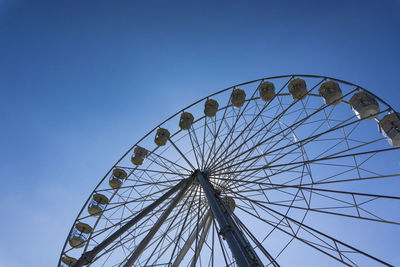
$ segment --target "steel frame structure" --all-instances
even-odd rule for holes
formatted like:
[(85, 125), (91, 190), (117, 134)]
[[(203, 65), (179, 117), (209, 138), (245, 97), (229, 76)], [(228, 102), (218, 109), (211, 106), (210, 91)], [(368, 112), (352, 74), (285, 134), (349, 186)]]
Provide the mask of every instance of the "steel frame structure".
[[(400, 225), (400, 219), (385, 214), (381, 215), (374, 212), (374, 207), (367, 207), (371, 203), (400, 200), (400, 196), (332, 188), (328, 186), (343, 183), (373, 181), (399, 177), (400, 173), (370, 169), (365, 166), (380, 155), (397, 155), (399, 147), (382, 146), (384, 138), (354, 137), (354, 133), (363, 131), (363, 121), (349, 115), (343, 115), (344, 119), (334, 118), (332, 114), (344, 114), (327, 105), (313, 103), (320, 96), (313, 91), (325, 80), (336, 81), (345, 88), (341, 102), (348, 105), (348, 99), (354, 92), (365, 91), (374, 96), (384, 108), (373, 118), (379, 122), (379, 116), (394, 112), (393, 108), (377, 96), (363, 88), (348, 82), (324, 76), (306, 75), (286, 75), (260, 79), (236, 85), (210, 95), (186, 107), (155, 127), (121, 157), (100, 182), (91, 195), (101, 192), (108, 192), (111, 202), (106, 206), (104, 214), (94, 219), (84, 213), (91, 197), (87, 200), (74, 223), (70, 235), (76, 222), (92, 220), (95, 231), (90, 234), (79, 259), (72, 266), (76, 267), (94, 263), (110, 256), (118, 249), (125, 253), (124, 259), (114, 266), (145, 266), (158, 263), (169, 252), (170, 258), (164, 265), (177, 266), (184, 263), (192, 266), (203, 265), (200, 253), (208, 253), (210, 260), (207, 266), (213, 266), (216, 251), (223, 256), (225, 265), (252, 266), (279, 266), (277, 260), (292, 241), (296, 240), (347, 266), (358, 266), (356, 255), (364, 260), (391, 266), (385, 261), (350, 245), (305, 222), (309, 213), (394, 225)], [(178, 130), (168, 139), (169, 147), (159, 153), (159, 146), (149, 152), (147, 167), (128, 167), (124, 162), (133, 149), (147, 140), (158, 129), (167, 125), (182, 112), (192, 109), (206, 100), (242, 87), (254, 85), (258, 82), (281, 80), (274, 100), (277, 104), (261, 104), (255, 90), (241, 109), (234, 109), (229, 103), (219, 109), (220, 118), (209, 119), (203, 116), (195, 120), (194, 126), (186, 132)], [(291, 95), (283, 91), (295, 77), (313, 80), (312, 88), (307, 91), (307, 99), (287, 101)], [(104, 185), (114, 168), (124, 168), (129, 174), (122, 187), (117, 190), (104, 189)], [(266, 246), (267, 241), (278, 231), (290, 237), (281, 250), (271, 252)], [(260, 235), (243, 222), (243, 215), (251, 216), (260, 225), (271, 227), (267, 234)], [(221, 199), (222, 195), (235, 198), (237, 212), (230, 214)], [(326, 177), (316, 179), (319, 167), (327, 169)], [(60, 259), (71, 252), (66, 240)], [(313, 149), (317, 141), (325, 145), (318, 154)], [(277, 182), (282, 175), (288, 175), (287, 181)], [(234, 258), (230, 258), (225, 242), (227, 243)], [(322, 131), (318, 123), (329, 128)], [(304, 128), (311, 130), (308, 134), (303, 133)], [(316, 199), (322, 203), (322, 207), (316, 205)], [(198, 135), (203, 132), (203, 142)], [(345, 177), (355, 171), (355, 176)], [(220, 248), (214, 247), (215, 243), (220, 243)], [(354, 212), (342, 212), (349, 208)], [(186, 139), (188, 146), (182, 145)], [(177, 155), (171, 157), (172, 150)]]

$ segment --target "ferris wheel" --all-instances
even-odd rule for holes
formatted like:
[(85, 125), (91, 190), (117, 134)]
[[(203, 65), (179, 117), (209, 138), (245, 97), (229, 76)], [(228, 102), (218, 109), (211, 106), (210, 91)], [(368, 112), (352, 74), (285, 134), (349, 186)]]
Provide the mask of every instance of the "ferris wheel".
[(232, 86), (208, 96), (186, 107), (160, 124), (144, 136), (123, 155), (99, 182), (75, 219), (62, 250), (58, 266), (253, 266), (294, 266), (297, 261), (313, 264), (356, 266), (391, 266), (396, 263), (384, 253), (391, 243), (373, 244), (368, 237), (386, 234), (388, 239), (398, 240), (400, 221), (400, 194), (396, 194), (400, 185), (400, 114), (378, 96), (355, 84), (328, 77), (309, 75), (287, 75), (260, 79)]

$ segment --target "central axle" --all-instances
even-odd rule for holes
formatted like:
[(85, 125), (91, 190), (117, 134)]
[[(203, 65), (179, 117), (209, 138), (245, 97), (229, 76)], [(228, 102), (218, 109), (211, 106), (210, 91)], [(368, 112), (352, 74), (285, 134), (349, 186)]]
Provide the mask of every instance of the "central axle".
[(263, 266), (261, 261), (244, 235), (232, 217), (228, 208), (224, 205), (223, 200), (210, 182), (209, 177), (207, 172), (196, 170), (193, 174), (202, 187), (213, 215), (217, 221), (219, 226), (219, 233), (227, 242), (231, 250), (233, 255), (237, 262), (238, 266), (243, 267)]

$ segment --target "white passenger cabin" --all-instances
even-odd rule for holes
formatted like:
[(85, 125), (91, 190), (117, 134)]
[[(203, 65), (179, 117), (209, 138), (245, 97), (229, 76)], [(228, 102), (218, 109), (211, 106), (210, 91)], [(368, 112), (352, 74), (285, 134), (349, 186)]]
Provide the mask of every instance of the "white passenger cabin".
[(101, 194), (97, 193), (93, 195), (93, 197), (88, 206), (88, 213), (92, 216), (97, 216), (101, 215), (105, 208), (105, 207), (109, 202), (108, 198)]
[(208, 99), (205, 103), (204, 114), (208, 117), (214, 117), (216, 115), (219, 105), (217, 101), (212, 99)]
[(123, 181), (127, 176), (127, 174), (124, 170), (116, 168), (117, 169), (114, 169), (111, 175), (109, 181), (109, 185), (114, 189), (119, 189)]
[(393, 146), (400, 146), (400, 122), (399, 117), (400, 119), (400, 113), (398, 112), (396, 113), (392, 113), (385, 116), (381, 119), (378, 125), (380, 132), (382, 132), (387, 138), (389, 143)]
[(70, 257), (66, 255), (61, 258), (62, 265), (60, 266), (63, 267), (69, 267), (73, 265), (75, 262), (76, 264), (77, 259), (76, 258)]
[(192, 114), (188, 112), (183, 112), (181, 115), (179, 123), (179, 125), (182, 130), (186, 130), (190, 129), (191, 125), (193, 124), (194, 118)]
[(222, 199), (222, 201), (228, 210), (229, 213), (233, 213), (234, 210), (236, 206), (235, 202), (233, 198), (229, 196), (224, 196)]
[(148, 151), (145, 148), (138, 146), (136, 148), (135, 146), (134, 152), (131, 158), (131, 162), (135, 165), (137, 166), (142, 165), (144, 160), (147, 156), (148, 155)]
[(300, 100), (305, 98), (307, 94), (306, 82), (302, 79), (298, 78), (296, 78), (289, 83), (288, 88), (291, 95), (294, 100)]
[(274, 98), (275, 94), (275, 87), (273, 83), (267, 81), (262, 83), (258, 86), (258, 89), (260, 96), (261, 99), (266, 102), (270, 101)]
[(157, 130), (154, 142), (159, 146), (164, 146), (167, 142), (167, 141), (170, 136), (170, 134), (168, 130), (163, 128), (161, 128)]
[(245, 101), (246, 95), (244, 90), (240, 89), (236, 89), (232, 91), (231, 98), (232, 104), (234, 107), (238, 107), (238, 108), (242, 107)]
[(375, 98), (370, 94), (367, 92), (362, 91), (364, 92), (359, 92), (354, 94), (351, 98), (349, 102), (351, 107), (359, 119), (372, 119), (375, 117), (372, 115), (377, 115), (380, 111), (379, 105)]
[(87, 224), (80, 222), (79, 222), (75, 225), (75, 229), (72, 232), (69, 239), (69, 244), (74, 248), (78, 248), (83, 247), (87, 239), (89, 234), (93, 231), (92, 227)]
[(338, 83), (333, 81), (328, 81), (324, 83), (323, 83), (319, 89), (319, 93), (322, 98), (324, 99), (324, 103), (328, 105), (335, 105), (339, 104), (343, 95)]

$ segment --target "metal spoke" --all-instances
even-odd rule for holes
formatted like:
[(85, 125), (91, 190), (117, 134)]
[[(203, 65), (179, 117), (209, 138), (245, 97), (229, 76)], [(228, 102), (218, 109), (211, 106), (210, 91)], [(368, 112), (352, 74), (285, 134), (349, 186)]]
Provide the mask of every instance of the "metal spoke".
[(147, 245), (148, 243), (159, 229), (161, 225), (169, 215), (175, 206), (182, 198), (186, 192), (186, 190), (189, 185), (188, 181), (175, 197), (171, 204), (169, 206), (164, 212), (150, 231), (146, 236), (136, 248), (125, 264), (124, 267), (128, 267), (132, 266), (135, 261), (140, 255), (143, 251)]
[[(384, 261), (370, 255), (347, 244), (319, 231), (296, 220), (275, 210), (268, 207), (262, 204), (247, 198), (240, 194), (236, 193), (238, 195), (245, 198), (249, 201), (270, 211), (284, 218), (308, 231), (316, 236), (320, 236), (324, 238), (326, 238), (331, 241), (335, 244), (340, 244), (351, 252), (352, 251), (363, 255), (375, 261), (387, 266), (392, 266)], [(315, 248), (333, 257), (332, 255), (328, 254), (329, 253), (320, 249), (321, 248), (313, 247)], [(312, 243), (303, 239), (300, 240), (302, 241), (309, 245)], [(352, 266), (343, 261), (339, 260), (340, 261), (345, 264), (350, 266)], [(299, 238), (299, 237), (295, 235), (294, 238)], [(342, 252), (338, 251), (339, 253), (343, 253), (343, 250)], [(336, 257), (334, 257), (334, 258), (338, 260)], [(279, 227), (275, 227), (278, 228), (279, 230)]]

